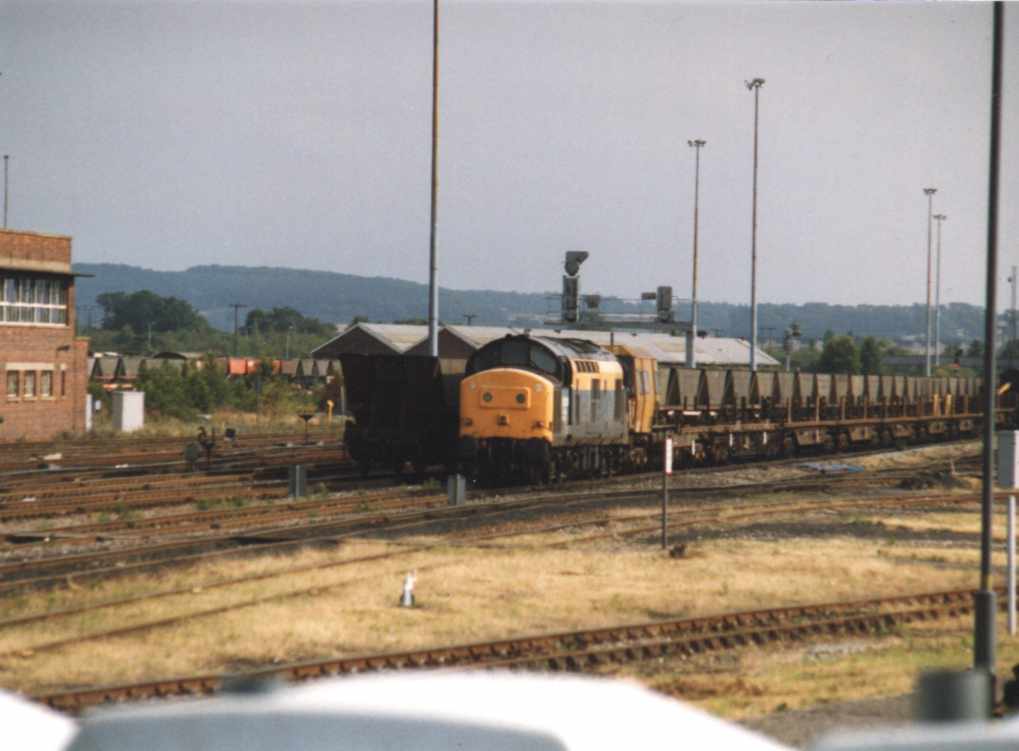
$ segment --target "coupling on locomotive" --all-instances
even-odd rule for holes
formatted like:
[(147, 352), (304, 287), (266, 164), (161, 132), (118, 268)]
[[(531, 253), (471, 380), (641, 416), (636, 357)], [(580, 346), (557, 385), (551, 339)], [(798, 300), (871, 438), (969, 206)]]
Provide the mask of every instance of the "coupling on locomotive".
[[(493, 340), (476, 351), (467, 362), (459, 394), (459, 467), (481, 483), (546, 482), (568, 477), (602, 475), (659, 464), (666, 436), (674, 437), (674, 463), (722, 462), (741, 456), (782, 456), (804, 449), (845, 450), (853, 446), (888, 446), (906, 442), (951, 439), (976, 433), (983, 419), (980, 406), (981, 379), (784, 373), (682, 368), (659, 362), (633, 345), (600, 346), (587, 340), (523, 334)], [(1013, 422), (1015, 395), (1010, 392), (1000, 398), (996, 422), (1003, 426)]]

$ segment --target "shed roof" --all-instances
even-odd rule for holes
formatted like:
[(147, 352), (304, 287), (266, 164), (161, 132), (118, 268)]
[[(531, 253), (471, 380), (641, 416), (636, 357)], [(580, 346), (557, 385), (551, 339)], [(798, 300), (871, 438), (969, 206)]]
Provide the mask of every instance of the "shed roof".
[(200, 352), (168, 351), (162, 351), (152, 355), (152, 359), (168, 359), (191, 360), (203, 360), (204, 354)]
[(321, 357), (320, 352), (332, 354), (342, 351), (344, 339), (354, 338), (359, 334), (366, 334), (396, 354), (401, 354), (426, 338), (428, 333), (428, 327), (422, 325), (398, 324), (356, 323), (348, 327), (335, 337), (317, 348), (311, 353), (315, 357)]
[[(605, 346), (611, 343), (636, 345), (650, 356), (665, 364), (685, 364), (685, 338), (657, 332), (598, 331), (566, 329), (449, 325), (442, 327), (441, 334), (459, 339), (468, 350), (475, 350), (496, 339), (524, 333), (545, 337), (583, 339)], [(320, 352), (331, 357), (344, 350), (345, 339), (356, 352), (358, 339), (366, 334), (395, 354), (426, 354), (427, 327), (418, 325), (357, 323), (311, 353), (318, 357)], [(749, 362), (749, 344), (746, 340), (734, 338), (698, 338), (695, 342), (698, 365), (741, 365)], [(758, 365), (777, 367), (780, 363), (758, 348), (757, 359)]]
[[(603, 346), (611, 344), (633, 344), (662, 363), (675, 364), (685, 364), (686, 345), (685, 338), (657, 332), (598, 331), (563, 329), (535, 329), (525, 330), (532, 335), (545, 337), (585, 339)], [(695, 339), (695, 350), (698, 363), (704, 365), (731, 365), (749, 363), (750, 344), (744, 339), (715, 337)], [(490, 341), (510, 335), (524, 333), (524, 329), (505, 327), (493, 327), (445, 326), (444, 330), (456, 336), (469, 345), (479, 348)], [(758, 348), (757, 359), (759, 366), (779, 366), (779, 362)]]

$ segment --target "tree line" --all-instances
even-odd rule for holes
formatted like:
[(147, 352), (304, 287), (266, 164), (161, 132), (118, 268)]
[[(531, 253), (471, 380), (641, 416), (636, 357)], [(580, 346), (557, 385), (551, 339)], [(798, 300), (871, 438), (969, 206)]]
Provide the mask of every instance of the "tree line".
[(131, 353), (166, 351), (206, 352), (222, 355), (235, 354), (240, 356), (282, 358), (306, 356), (336, 333), (335, 327), (289, 307), (257, 308), (248, 311), (236, 335), (214, 328), (188, 301), (172, 296), (161, 296), (148, 289), (132, 293), (114, 292), (99, 294), (95, 301), (101, 312), (98, 326), (84, 329), (83, 333), (92, 338), (92, 351), (117, 351)]

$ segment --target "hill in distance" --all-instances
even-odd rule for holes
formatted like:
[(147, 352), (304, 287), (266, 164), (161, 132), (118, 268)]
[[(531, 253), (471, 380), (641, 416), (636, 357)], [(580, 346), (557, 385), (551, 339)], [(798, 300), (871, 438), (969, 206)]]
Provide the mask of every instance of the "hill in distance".
[[(288, 306), (326, 322), (343, 324), (358, 316), (381, 323), (427, 317), (427, 285), (388, 277), (366, 277), (340, 273), (289, 268), (205, 265), (178, 271), (157, 271), (128, 265), (76, 263), (73, 270), (95, 276), (77, 280), (77, 303), (81, 322), (87, 322), (97, 296), (105, 292), (149, 290), (188, 301), (219, 329), (233, 330), (233, 302), (246, 305), (248, 309)], [(779, 338), (790, 323), (798, 322), (805, 340), (822, 336), (825, 331), (895, 338), (921, 335), (926, 329), (924, 305), (879, 306), (869, 305), (850, 306), (809, 303), (805, 304), (759, 304), (759, 330), (761, 338)], [(522, 293), (487, 290), (453, 290), (440, 288), (440, 316), (443, 323), (462, 324), (469, 313), (476, 325), (536, 326), (558, 311), (558, 293)], [(749, 329), (749, 306), (724, 303), (701, 302), (701, 327), (721, 336), (747, 336)], [(941, 308), (942, 341), (949, 342), (981, 338), (983, 323), (982, 308), (954, 302)], [(637, 312), (637, 305), (606, 297), (601, 307), (608, 312)], [(680, 304), (679, 316), (687, 318), (687, 306)], [(93, 307), (92, 317), (97, 323), (101, 311)]]

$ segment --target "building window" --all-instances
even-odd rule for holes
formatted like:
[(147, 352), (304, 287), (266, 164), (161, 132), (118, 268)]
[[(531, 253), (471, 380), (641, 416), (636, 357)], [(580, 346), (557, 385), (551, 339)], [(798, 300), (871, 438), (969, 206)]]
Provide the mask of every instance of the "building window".
[(68, 297), (68, 287), (63, 279), (23, 274), (12, 275), (8, 274), (0, 277), (0, 323), (66, 325), (68, 321), (67, 303)]
[(33, 371), (26, 371), (24, 374), (24, 388), (23, 395), (27, 398), (34, 398), (36, 395), (36, 373)]
[(7, 371), (6, 377), (7, 389), (7, 395), (8, 399), (17, 399), (20, 395), (20, 373), (17, 371)]
[(61, 370), (60, 375), (60, 396), (65, 398), (66, 394), (66, 388), (67, 374), (66, 370)]
[(39, 392), (41, 397), (53, 397), (53, 392), (52, 386), (53, 379), (53, 375), (52, 371), (41, 371), (40, 373)]

